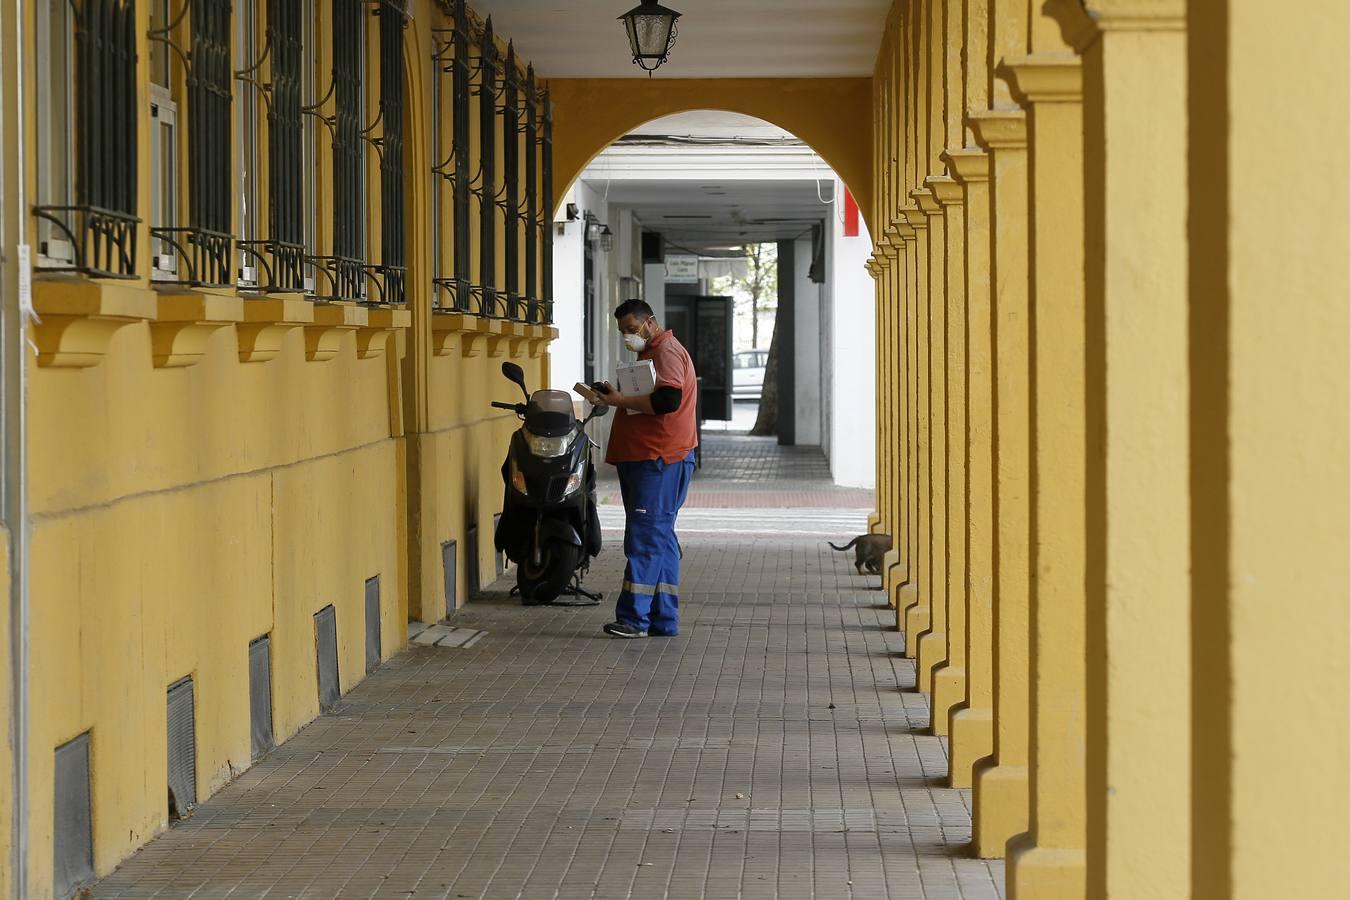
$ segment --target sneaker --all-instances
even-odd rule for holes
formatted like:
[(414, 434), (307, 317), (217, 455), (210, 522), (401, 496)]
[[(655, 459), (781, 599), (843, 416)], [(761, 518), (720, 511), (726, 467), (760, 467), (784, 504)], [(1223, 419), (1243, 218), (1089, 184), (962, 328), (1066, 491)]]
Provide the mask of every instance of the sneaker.
[(624, 638), (644, 638), (648, 636), (648, 633), (622, 622), (612, 622), (603, 626), (604, 633), (617, 637)]

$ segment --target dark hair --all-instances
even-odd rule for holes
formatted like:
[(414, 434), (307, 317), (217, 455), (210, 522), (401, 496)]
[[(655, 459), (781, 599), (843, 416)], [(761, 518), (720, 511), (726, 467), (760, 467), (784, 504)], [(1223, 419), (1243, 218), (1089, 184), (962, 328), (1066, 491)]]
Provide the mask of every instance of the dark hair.
[(615, 320), (622, 320), (625, 316), (632, 315), (641, 318), (647, 318), (654, 317), (654, 312), (650, 305), (640, 299), (629, 299), (620, 304), (614, 312)]

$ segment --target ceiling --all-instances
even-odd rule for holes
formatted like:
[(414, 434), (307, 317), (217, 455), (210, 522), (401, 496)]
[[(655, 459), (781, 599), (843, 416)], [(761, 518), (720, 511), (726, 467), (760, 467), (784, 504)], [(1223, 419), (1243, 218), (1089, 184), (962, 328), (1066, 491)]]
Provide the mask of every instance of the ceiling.
[[(668, 62), (655, 74), (656, 78), (817, 77), (871, 76), (891, 0), (664, 0), (665, 5), (683, 14), (678, 23), (679, 35)], [(637, 4), (637, 0), (470, 0), (470, 6), (484, 17), (491, 16), (497, 33), (514, 41), (517, 51), (546, 78), (648, 77), (632, 62), (624, 30), (616, 18)]]
[[(802, 236), (829, 215), (832, 207), (820, 199), (831, 200), (833, 180), (821, 180), (817, 196), (817, 182), (796, 180), (717, 181), (706, 184), (664, 180), (634, 181), (614, 181), (608, 185), (608, 203), (633, 209), (645, 230), (661, 232), (669, 248), (704, 251)], [(593, 187), (603, 192), (605, 184), (592, 182)]]

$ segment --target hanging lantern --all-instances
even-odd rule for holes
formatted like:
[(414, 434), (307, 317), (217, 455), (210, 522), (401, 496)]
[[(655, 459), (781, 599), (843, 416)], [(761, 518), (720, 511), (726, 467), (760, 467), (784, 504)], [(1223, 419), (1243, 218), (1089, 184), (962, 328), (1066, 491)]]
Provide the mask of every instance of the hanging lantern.
[(601, 250), (607, 253), (612, 251), (613, 247), (613, 233), (607, 224), (602, 227), (599, 233), (599, 245)]
[(624, 22), (634, 63), (650, 73), (666, 61), (677, 35), (676, 21), (682, 14), (658, 4), (655, 0), (642, 0), (641, 5), (618, 17)]

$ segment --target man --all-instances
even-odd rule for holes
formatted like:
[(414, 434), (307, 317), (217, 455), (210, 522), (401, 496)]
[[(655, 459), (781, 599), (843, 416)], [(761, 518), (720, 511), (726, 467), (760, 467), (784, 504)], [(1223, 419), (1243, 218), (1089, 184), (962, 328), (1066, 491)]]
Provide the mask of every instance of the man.
[(624, 550), (627, 561), (624, 582), (616, 606), (616, 621), (604, 626), (604, 633), (623, 638), (678, 635), (678, 591), (681, 551), (675, 533), (676, 517), (686, 498), (694, 467), (694, 449), (697, 444), (697, 381), (691, 357), (672, 332), (662, 329), (648, 304), (637, 299), (625, 301), (614, 312), (626, 346), (642, 360), (652, 360), (655, 370), (655, 390), (648, 396), (626, 396), (606, 382), (599, 388), (605, 403), (622, 411), (614, 417), (606, 460), (617, 467), (626, 515)]

